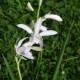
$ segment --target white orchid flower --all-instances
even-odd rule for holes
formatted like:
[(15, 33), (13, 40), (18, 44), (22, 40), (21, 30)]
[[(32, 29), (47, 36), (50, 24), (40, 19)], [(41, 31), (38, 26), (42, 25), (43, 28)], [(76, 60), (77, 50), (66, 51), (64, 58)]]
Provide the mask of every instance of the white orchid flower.
[[(25, 30), (30, 34), (31, 34), (30, 42), (32, 42), (33, 44), (37, 43), (35, 44), (40, 44), (40, 46), (43, 46), (43, 42), (42, 38), (38, 35), (40, 30), (40, 28), (43, 29), (44, 31), (43, 27), (44, 28), (41, 24), (42, 24), (42, 19), (40, 17), (38, 20), (34, 25), (35, 26), (34, 29), (34, 34), (32, 30), (29, 26), (28, 26), (24, 24), (20, 24), (16, 25), (20, 28), (21, 28)], [(41, 27), (42, 26), (42, 28)]]
[(15, 48), (17, 55), (23, 56), (22, 57), (23, 59), (27, 59), (26, 58), (30, 59), (34, 59), (34, 58), (30, 52), (30, 47), (26, 46), (28, 47), (22, 46), (21, 46), (23, 41), (27, 38), (22, 38), (24, 39), (21, 39), (18, 43), (14, 45), (15, 47)]
[(59, 16), (55, 14), (51, 14), (49, 13), (45, 15), (43, 19), (43, 21), (47, 19), (53, 19), (58, 21), (62, 21), (62, 18)]
[(34, 11), (33, 7), (32, 7), (30, 2), (27, 3), (28, 8), (32, 11)]
[[(34, 29), (35, 27), (34, 32), (34, 33), (30, 39), (32, 41), (34, 41), (32, 42), (40, 45), (40, 47), (43, 47), (43, 41), (42, 36), (48, 36), (57, 34), (57, 32), (52, 30), (46, 30), (48, 29), (44, 26), (42, 26), (42, 18), (39, 18), (37, 22), (36, 23)], [(41, 29), (42, 32), (40, 32)]]
[(31, 49), (34, 50), (38, 51), (42, 51), (42, 48), (38, 47), (32, 46), (34, 44), (30, 42), (26, 42), (26, 43), (22, 45), (22, 42), (27, 38), (22, 38), (24, 39), (21, 39), (18, 43), (14, 45), (15, 47), (15, 48), (17, 55), (22, 56), (22, 58), (26, 60), (26, 58), (30, 59), (34, 59), (34, 58), (30, 51)]
[[(25, 30), (30, 34), (31, 34), (30, 41), (28, 42), (31, 42), (33, 44), (39, 44), (41, 48), (42, 46), (43, 48), (43, 40), (42, 36), (48, 36), (57, 34), (57, 32), (53, 30), (46, 30), (48, 29), (44, 26), (42, 26), (42, 21), (43, 23), (41, 16), (37, 21), (36, 23), (33, 23), (34, 27), (34, 33), (31, 28), (24, 24), (20, 24), (16, 25), (20, 28), (21, 28)], [(40, 31), (41, 29), (41, 33)]]
[(42, 46), (43, 48), (43, 40), (41, 36), (39, 34), (40, 28), (41, 30), (42, 19), (40, 17), (34, 25), (34, 32), (30, 39), (30, 41), (34, 43), (35, 44), (39, 44), (41, 48)]

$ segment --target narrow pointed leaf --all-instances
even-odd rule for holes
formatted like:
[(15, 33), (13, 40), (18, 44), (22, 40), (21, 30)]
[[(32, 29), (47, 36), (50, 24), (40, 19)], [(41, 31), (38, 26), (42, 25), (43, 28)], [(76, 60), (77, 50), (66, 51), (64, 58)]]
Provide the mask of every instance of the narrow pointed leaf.
[(8, 71), (11, 78), (11, 80), (15, 80), (14, 76), (13, 75), (12, 71), (6, 58), (3, 56), (4, 60), (5, 63)]
[(57, 76), (59, 72), (59, 70), (62, 60), (66, 46), (69, 40), (69, 38), (70, 32), (72, 28), (74, 23), (74, 18), (71, 26), (72, 27), (70, 27), (66, 37), (64, 42), (63, 45), (60, 55), (58, 56), (58, 60), (57, 60), (54, 71), (52, 80), (57, 80)]

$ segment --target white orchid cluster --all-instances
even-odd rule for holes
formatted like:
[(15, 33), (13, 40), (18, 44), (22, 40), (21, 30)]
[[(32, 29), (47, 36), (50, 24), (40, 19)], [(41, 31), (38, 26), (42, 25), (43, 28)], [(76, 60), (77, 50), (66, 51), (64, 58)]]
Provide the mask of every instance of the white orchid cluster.
[[(22, 44), (24, 40), (25, 40), (29, 37), (26, 37), (18, 41), (17, 42), (15, 45), (15, 47), (17, 55), (22, 56), (23, 59), (34, 59), (33, 54), (32, 56), (31, 50), (40, 51), (42, 51), (43, 43), (43, 38), (41, 37), (46, 36), (55, 35), (58, 33), (56, 31), (52, 30), (48, 30), (47, 27), (43, 26), (42, 23), (47, 19), (53, 19), (58, 21), (62, 21), (62, 18), (60, 16), (53, 14), (47, 13), (49, 14), (44, 15), (46, 16), (41, 17), (40, 16), (36, 22), (32, 21), (32, 25), (34, 29), (33, 31), (29, 26), (28, 26), (24, 24), (18, 24), (17, 27), (21, 28), (27, 31), (27, 33), (29, 33), (30, 34), (29, 41), (27, 41), (23, 44)], [(33, 7), (31, 5), (29, 1), (27, 4), (28, 8), (32, 11), (34, 11)], [(39, 44), (39, 47), (35, 46), (32, 46), (35, 44)], [(38, 5), (41, 5), (41, 1), (40, 4)]]

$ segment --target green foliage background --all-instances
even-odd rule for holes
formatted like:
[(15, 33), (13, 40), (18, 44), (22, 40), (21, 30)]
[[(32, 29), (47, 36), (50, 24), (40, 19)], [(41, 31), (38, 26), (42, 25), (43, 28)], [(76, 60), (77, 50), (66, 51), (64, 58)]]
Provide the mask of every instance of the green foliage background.
[[(46, 26), (47, 26), (48, 29), (56, 30), (58, 33), (58, 34), (54, 36), (44, 37), (44, 46), (42, 54), (37, 52), (33, 52), (33, 54), (35, 58), (36, 59), (32, 61), (30, 60), (26, 61), (22, 60), (20, 66), (23, 79), (24, 80), (51, 80), (53, 75), (55, 65), (62, 48), (63, 48), (64, 41), (73, 22), (73, 26), (71, 31), (69, 37), (68, 43), (65, 50), (62, 62), (60, 68), (58, 76), (58, 80), (80, 80), (80, 4), (80, 0), (43, 0), (43, 2), (41, 8), (40, 16), (42, 17), (43, 16), (47, 13), (50, 12), (61, 16), (63, 20), (63, 22), (59, 22), (52, 20), (48, 20), (42, 24)], [(31, 20), (35, 20), (36, 22), (36, 17), (38, 6), (38, 0), (0, 0), (0, 80), (11, 80), (10, 76), (6, 67), (2, 54), (4, 55), (8, 62), (15, 78), (17, 80), (19, 79), (17, 70), (16, 65), (15, 57), (16, 53), (15, 52), (14, 45), (18, 37), (20, 39), (26, 36), (30, 36), (23, 30), (18, 28), (17, 27), (16, 25), (20, 23), (26, 24), (30, 26)], [(33, 6), (35, 10), (34, 12), (29, 11), (27, 7), (27, 2), (30, 1)], [(63, 75), (63, 71), (65, 72)]]

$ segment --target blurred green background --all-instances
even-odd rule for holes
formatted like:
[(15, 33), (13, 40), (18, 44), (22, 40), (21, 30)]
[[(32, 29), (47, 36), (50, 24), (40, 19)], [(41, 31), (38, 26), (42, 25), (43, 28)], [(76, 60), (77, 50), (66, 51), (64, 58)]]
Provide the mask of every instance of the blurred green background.
[[(64, 41), (65, 40), (69, 30), (71, 26), (73, 26), (70, 33), (68, 42), (65, 50), (64, 53), (63, 59), (60, 67), (58, 76), (58, 80), (80, 80), (80, 0), (43, 0), (43, 2), (41, 8), (40, 16), (42, 17), (43, 16), (49, 12), (62, 16), (63, 22), (58, 22), (54, 20), (48, 20), (42, 24), (44, 25), (49, 29), (55, 30), (59, 33), (58, 34), (54, 36), (44, 37), (44, 46), (42, 54), (42, 58), (41, 60), (38, 56), (40, 55), (41, 57), (41, 53), (35, 52), (33, 52), (33, 54), (35, 58), (36, 59), (32, 61), (30, 60), (24, 61), (26, 60), (22, 60), (20, 66), (23, 79), (24, 80), (51, 80), (53, 75), (54, 69), (54, 67), (58, 58), (60, 52), (63, 47)], [(16, 25), (21, 23), (26, 24), (30, 26), (30, 24), (32, 20), (36, 21), (36, 18), (38, 6), (38, 0), (0, 0), (0, 80), (11, 80), (10, 76), (7, 69), (3, 58), (2, 55), (3, 54), (7, 60), (15, 78), (15, 80), (17, 80), (19, 79), (16, 65), (15, 57), (16, 53), (14, 48), (14, 44), (15, 44), (17, 39), (19, 38), (20, 39), (24, 37), (29, 36), (26, 31), (23, 30), (18, 28), (17, 27)], [(35, 10), (34, 12), (29, 11), (29, 10), (27, 7), (27, 2), (30, 1)]]

